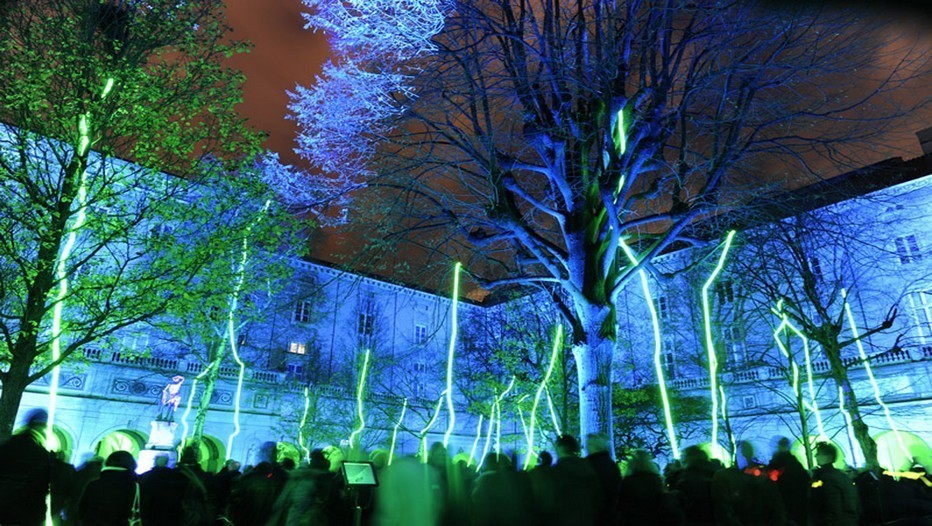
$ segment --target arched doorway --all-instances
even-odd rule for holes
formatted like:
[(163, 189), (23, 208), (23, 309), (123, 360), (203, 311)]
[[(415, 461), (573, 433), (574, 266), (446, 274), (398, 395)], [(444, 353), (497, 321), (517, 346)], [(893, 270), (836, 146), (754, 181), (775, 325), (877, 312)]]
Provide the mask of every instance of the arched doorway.
[(295, 462), (295, 466), (299, 466), (301, 463), (301, 453), (298, 448), (294, 444), (287, 442), (278, 442), (276, 447), (277, 451), (277, 460), (280, 464), (284, 459), (288, 458)]
[(95, 454), (105, 460), (112, 453), (116, 451), (126, 451), (132, 454), (134, 458), (138, 459), (139, 453), (145, 446), (147, 439), (146, 435), (138, 431), (125, 429), (120, 429), (111, 432), (103, 436), (95, 445)]
[[(878, 457), (878, 463), (885, 469), (896, 471), (905, 471), (910, 469), (915, 462), (928, 467), (932, 461), (932, 451), (927, 443), (920, 436), (904, 431), (898, 431), (899, 439), (894, 431), (884, 431), (873, 437), (877, 445)], [(900, 445), (901, 440), (906, 452)]]
[[(39, 439), (41, 444), (43, 441), (49, 451), (60, 452), (63, 458), (66, 462), (70, 461), (73, 445), (73, 440), (69, 432), (57, 425), (53, 425), (53, 433), (46, 442), (45, 432)], [(25, 432), (27, 428), (19, 428), (15, 433)]]
[[(198, 447), (198, 462), (202, 468), (209, 473), (217, 473), (223, 465), (226, 459), (225, 448), (221, 441), (215, 437), (208, 435), (203, 435)], [(185, 445), (191, 442), (191, 436), (185, 439)]]
[[(809, 436), (810, 447), (814, 448), (817, 443), (826, 441), (834, 445), (838, 453), (834, 466), (839, 469), (845, 469), (847, 465), (845, 450), (839, 444), (832, 440), (821, 439), (817, 436)], [(805, 467), (807, 464), (806, 454), (802, 438), (799, 438), (794, 441), (790, 449), (791, 454)], [(815, 458), (813, 453), (813, 462), (815, 462)]]

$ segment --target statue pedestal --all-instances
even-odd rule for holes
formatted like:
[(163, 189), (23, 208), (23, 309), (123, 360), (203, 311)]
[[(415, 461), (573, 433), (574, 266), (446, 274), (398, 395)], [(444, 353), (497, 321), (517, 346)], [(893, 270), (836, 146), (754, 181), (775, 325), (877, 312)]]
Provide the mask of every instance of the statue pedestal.
[(157, 420), (151, 422), (151, 429), (148, 442), (145, 448), (160, 449), (175, 449), (174, 433), (178, 425), (175, 421)]
[(150, 470), (154, 466), (156, 457), (161, 456), (168, 456), (168, 466), (173, 468), (177, 459), (177, 452), (175, 448), (174, 434), (178, 425), (176, 422), (157, 419), (151, 422), (151, 430), (148, 441), (144, 449), (139, 452), (136, 472), (140, 474)]

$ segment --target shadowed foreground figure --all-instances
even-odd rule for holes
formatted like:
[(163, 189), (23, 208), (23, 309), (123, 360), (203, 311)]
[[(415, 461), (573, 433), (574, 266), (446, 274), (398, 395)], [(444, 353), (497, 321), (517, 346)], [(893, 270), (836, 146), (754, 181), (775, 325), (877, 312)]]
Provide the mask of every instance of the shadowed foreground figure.
[(25, 429), (0, 446), (0, 524), (7, 525), (38, 526), (44, 522), (46, 510), (45, 497), (49, 490), (51, 475), (52, 456), (44, 447), (44, 436), (48, 415), (43, 409), (35, 409), (26, 416)]
[(241, 476), (238, 480), (234, 482), (229, 501), (229, 517), (236, 526), (263, 526), (272, 513), (273, 507), (288, 479), (288, 473), (277, 464), (277, 447), (275, 442), (264, 442), (260, 448), (259, 457), (260, 462), (250, 471)]
[(821, 442), (816, 446), (815, 459), (820, 468), (814, 470), (810, 490), (810, 525), (815, 526), (849, 526), (858, 524), (859, 516), (859, 504), (857, 491), (849, 477), (844, 473), (835, 468), (833, 464), (837, 458), (837, 449), (830, 443)]
[(88, 483), (79, 502), (78, 513), (81, 526), (126, 526), (130, 518), (134, 500), (137, 493), (137, 485), (135, 471), (136, 463), (131, 454), (125, 451), (115, 451), (108, 457), (98, 479)]
[(678, 526), (683, 524), (683, 518), (675, 497), (665, 491), (663, 480), (656, 465), (646, 450), (636, 450), (628, 463), (627, 473), (619, 485), (619, 526)]
[(596, 473), (588, 462), (580, 457), (580, 447), (576, 438), (570, 435), (560, 435), (553, 444), (557, 455), (557, 461), (549, 473), (549, 494), (545, 500), (539, 503), (543, 513), (543, 524), (555, 526), (585, 526), (598, 524), (598, 513), (601, 508), (603, 495)]

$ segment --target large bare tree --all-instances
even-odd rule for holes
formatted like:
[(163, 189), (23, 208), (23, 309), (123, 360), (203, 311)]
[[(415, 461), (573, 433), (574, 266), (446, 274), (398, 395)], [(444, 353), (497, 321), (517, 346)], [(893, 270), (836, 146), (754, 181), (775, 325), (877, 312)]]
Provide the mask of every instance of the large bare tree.
[[(611, 367), (619, 338), (615, 302), (621, 290), (660, 253), (677, 243), (694, 243), (685, 227), (738, 198), (732, 190), (753, 187), (773, 166), (764, 161), (788, 160), (805, 169), (816, 159), (837, 156), (840, 146), (863, 145), (880, 136), (896, 111), (883, 103), (916, 65), (909, 54), (900, 55), (897, 72), (884, 76), (872, 67), (885, 49), (876, 17), (866, 22), (853, 13), (798, 6), (777, 12), (744, 2), (633, 0), (457, 0), (400, 0), (323, 2), (307, 0), (309, 26), (329, 32), (336, 55), (314, 86), (294, 92), (292, 110), (300, 126), (299, 151), (325, 172), (324, 181), (344, 181), (344, 189), (371, 188), (380, 192), (402, 219), (394, 225), (407, 241), (468, 260), (467, 269), (487, 288), (519, 284), (548, 292), (567, 320), (578, 371), (582, 433), (611, 431)], [(382, 220), (391, 216), (383, 205), (376, 208)]]

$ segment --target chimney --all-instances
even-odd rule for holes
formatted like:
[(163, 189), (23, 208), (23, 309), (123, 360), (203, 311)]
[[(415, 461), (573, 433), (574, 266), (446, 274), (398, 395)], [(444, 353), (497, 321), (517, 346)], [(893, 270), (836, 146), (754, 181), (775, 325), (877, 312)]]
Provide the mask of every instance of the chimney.
[(916, 133), (918, 139), (924, 156), (932, 153), (932, 127), (930, 127), (920, 131)]

